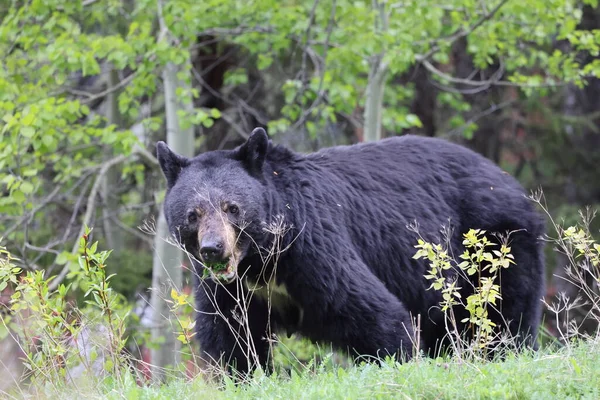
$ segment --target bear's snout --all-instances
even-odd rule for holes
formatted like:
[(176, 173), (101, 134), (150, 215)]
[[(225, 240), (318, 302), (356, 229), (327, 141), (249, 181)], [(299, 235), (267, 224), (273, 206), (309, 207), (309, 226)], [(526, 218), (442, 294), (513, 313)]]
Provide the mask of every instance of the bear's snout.
[(200, 255), (203, 261), (208, 264), (215, 263), (222, 263), (224, 260), (224, 246), (222, 241), (217, 238), (206, 237), (202, 239), (200, 247)]

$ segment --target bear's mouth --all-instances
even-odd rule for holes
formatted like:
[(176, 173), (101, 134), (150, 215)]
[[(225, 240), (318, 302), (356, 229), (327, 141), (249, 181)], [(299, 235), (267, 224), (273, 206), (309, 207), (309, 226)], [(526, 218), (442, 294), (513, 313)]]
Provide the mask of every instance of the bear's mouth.
[(216, 282), (219, 282), (227, 284), (233, 282), (237, 276), (237, 262), (234, 256), (230, 256), (229, 258), (221, 262), (205, 263), (202, 278), (205, 279), (210, 277), (212, 279)]

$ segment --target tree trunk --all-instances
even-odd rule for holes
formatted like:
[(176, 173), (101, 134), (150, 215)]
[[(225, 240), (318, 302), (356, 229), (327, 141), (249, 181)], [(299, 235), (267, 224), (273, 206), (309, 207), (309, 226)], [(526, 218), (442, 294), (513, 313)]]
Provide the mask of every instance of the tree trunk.
[[(102, 183), (103, 213), (103, 229), (107, 248), (112, 249), (115, 254), (119, 253), (123, 247), (122, 233), (120, 228), (113, 221), (118, 218), (119, 198), (117, 192), (119, 186), (118, 182), (120, 178), (121, 172), (120, 168), (114, 167), (108, 171)], [(118, 105), (118, 98), (120, 91), (116, 90), (108, 94), (106, 98), (105, 113), (109, 125), (116, 125), (119, 129), (122, 124), (122, 120)], [(115, 87), (119, 82), (118, 71), (111, 66), (108, 72), (108, 88)], [(108, 160), (114, 157), (111, 147), (107, 147), (105, 151), (105, 158)]]
[[(155, 248), (153, 260), (153, 273), (151, 299), (153, 321), (151, 333), (153, 343), (160, 343), (157, 347), (151, 350), (151, 368), (153, 380), (157, 382), (164, 382), (166, 376), (164, 367), (175, 366), (180, 362), (179, 345), (174, 333), (178, 329), (174, 318), (165, 299), (170, 297), (170, 289), (173, 288), (180, 293), (182, 286), (182, 270), (183, 254), (180, 249), (171, 244), (169, 231), (162, 207), (161, 207), (156, 225)], [(189, 93), (189, 84), (178, 80), (177, 76), (179, 69), (175, 64), (168, 63), (163, 72), (167, 137), (167, 142), (172, 149), (179, 154), (191, 157), (194, 152), (194, 133), (193, 126), (185, 130), (181, 130), (177, 110), (188, 110), (193, 107), (191, 98), (185, 102), (181, 102), (176, 93), (178, 88), (183, 88), (185, 93)], [(160, 15), (161, 28), (165, 29), (162, 15)], [(189, 62), (184, 67), (188, 71), (192, 70)], [(159, 1), (159, 13), (162, 6)]]
[[(383, 60), (385, 53), (383, 52), (371, 58), (366, 97), (364, 116), (364, 141), (375, 141), (381, 139), (382, 135), (382, 126), (383, 98), (385, 86), (385, 81), (387, 73), (387, 65)], [(380, 33), (387, 30), (387, 16), (385, 10), (385, 2), (373, 0), (373, 8), (378, 12), (375, 23), (375, 31)]]

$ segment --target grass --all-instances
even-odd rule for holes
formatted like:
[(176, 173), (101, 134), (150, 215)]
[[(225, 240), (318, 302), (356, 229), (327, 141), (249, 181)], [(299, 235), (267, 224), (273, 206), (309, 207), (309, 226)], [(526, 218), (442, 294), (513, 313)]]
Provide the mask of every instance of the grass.
[[(573, 344), (554, 353), (546, 349), (534, 354), (510, 355), (502, 362), (467, 362), (459, 363), (451, 359), (420, 359), (402, 365), (390, 361), (381, 366), (366, 364), (343, 368), (320, 366), (287, 376), (256, 376), (248, 383), (238, 386), (229, 381), (220, 387), (206, 383), (199, 377), (192, 380), (174, 379), (164, 386), (138, 386), (130, 375), (93, 385), (89, 383), (73, 385), (66, 387), (50, 387), (40, 388), (31, 394), (31, 398), (50, 398), (165, 399), (377, 399), (397, 398), (406, 399), (600, 399), (600, 341)], [(20, 393), (15, 397), (22, 398), (24, 394)]]

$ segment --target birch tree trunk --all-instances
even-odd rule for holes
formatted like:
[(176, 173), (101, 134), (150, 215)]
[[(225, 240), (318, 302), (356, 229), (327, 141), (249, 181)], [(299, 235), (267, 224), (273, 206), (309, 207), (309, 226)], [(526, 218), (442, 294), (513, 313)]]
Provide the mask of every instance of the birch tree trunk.
[[(177, 365), (180, 361), (179, 343), (176, 339), (174, 333), (177, 329), (175, 320), (172, 316), (165, 299), (170, 297), (170, 289), (175, 288), (179, 293), (182, 285), (182, 268), (183, 254), (180, 249), (169, 243), (170, 232), (161, 206), (156, 226), (155, 249), (153, 260), (153, 276), (152, 281), (151, 304), (153, 319), (151, 334), (153, 343), (162, 343), (151, 351), (151, 368), (153, 380), (157, 382), (165, 382), (165, 367)], [(164, 87), (167, 142), (172, 149), (179, 154), (191, 157), (194, 151), (194, 133), (193, 126), (186, 130), (181, 129), (177, 110), (188, 110), (193, 107), (191, 97), (186, 103), (177, 97), (177, 89), (182, 87), (184, 93), (190, 93), (187, 83), (180, 81), (177, 77), (180, 70), (192, 71), (190, 62), (181, 67), (171, 63), (167, 64), (162, 74)], [(158, 15), (163, 33), (166, 29), (162, 15)], [(161, 11), (161, 5), (159, 0), (159, 14)]]
[[(383, 104), (383, 97), (387, 72), (387, 65), (383, 60), (386, 53), (382, 52), (370, 59), (370, 68), (366, 96), (366, 101), (364, 115), (364, 141), (375, 141), (381, 139), (382, 134), (381, 131)], [(375, 31), (379, 33), (387, 31), (388, 23), (385, 8), (385, 1), (372, 0), (372, 4), (377, 13), (375, 24)]]
[[(119, 253), (123, 248), (123, 244), (121, 228), (113, 222), (118, 216), (119, 199), (116, 194), (116, 190), (121, 174), (120, 168), (114, 167), (108, 171), (102, 183), (102, 197), (104, 202), (103, 213), (103, 229), (107, 248), (112, 249), (115, 254)], [(105, 114), (109, 125), (116, 125), (118, 129), (122, 127), (122, 120), (118, 105), (118, 97), (121, 90), (116, 90), (107, 94)], [(112, 88), (118, 85), (119, 82), (118, 71), (111, 66), (108, 72), (108, 87)], [(105, 153), (106, 161), (114, 157), (111, 149), (108, 147)]]

